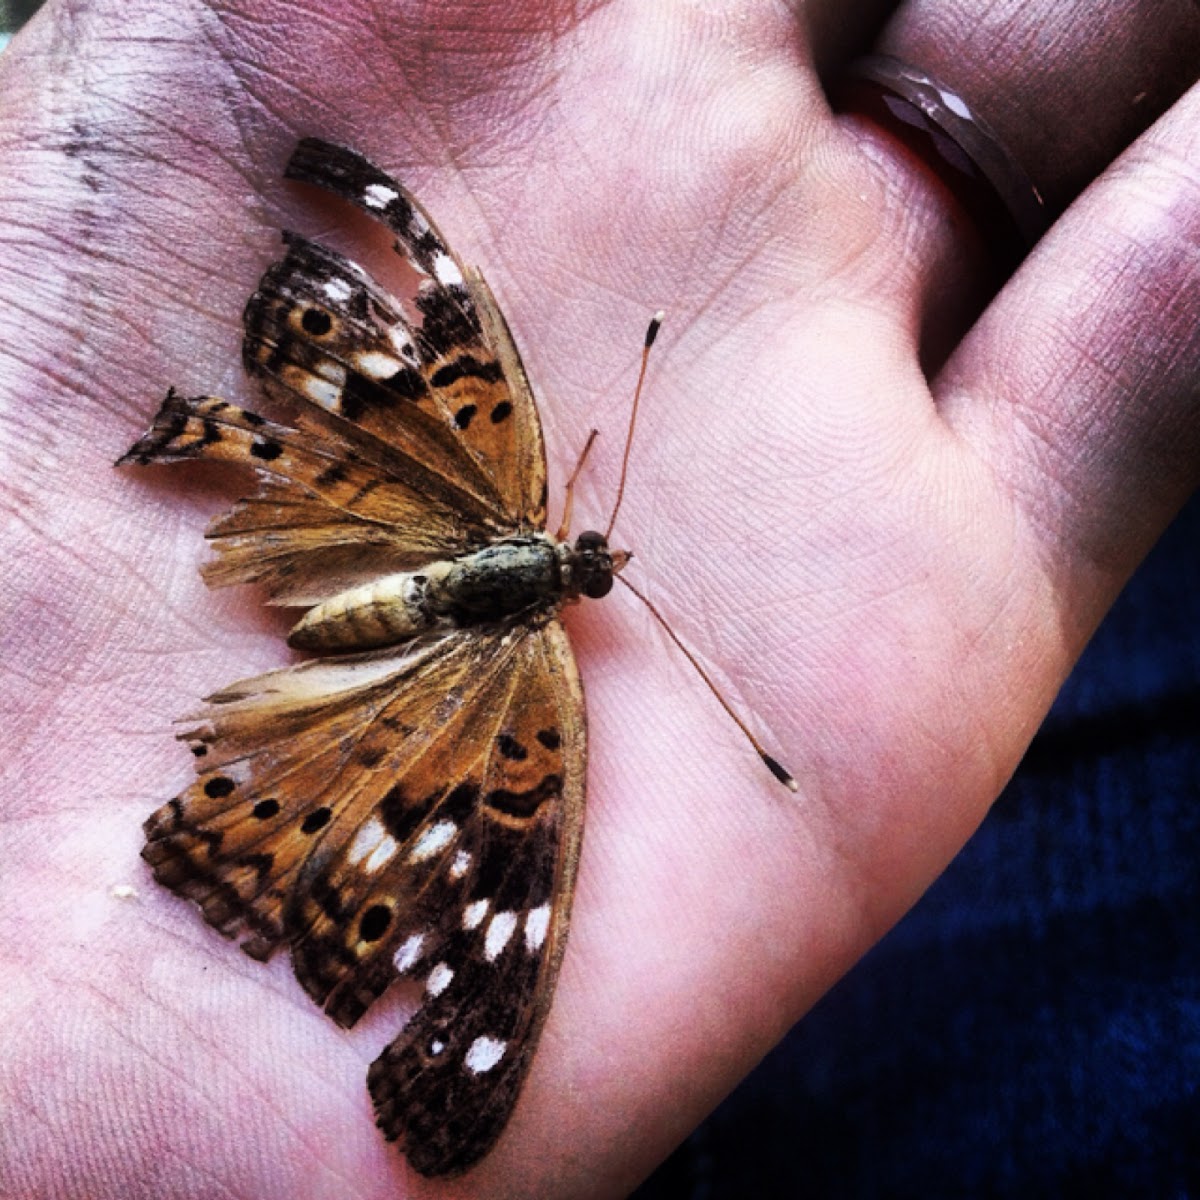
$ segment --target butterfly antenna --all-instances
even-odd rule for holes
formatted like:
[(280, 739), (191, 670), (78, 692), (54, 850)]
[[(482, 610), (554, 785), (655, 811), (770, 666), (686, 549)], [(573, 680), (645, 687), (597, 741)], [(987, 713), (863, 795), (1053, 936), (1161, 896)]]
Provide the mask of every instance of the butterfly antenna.
[(623, 500), (629, 461), (639, 407), (640, 398), (646, 373), (649, 354), (666, 314), (661, 310), (652, 317), (645, 336), (640, 369), (633, 402), (627, 437), (623, 456), (621, 473), (615, 503), (605, 534), (606, 541), (610, 538)]
[(777, 780), (792, 792), (798, 792), (799, 786), (796, 780), (783, 765), (766, 751), (758, 739), (734, 710), (694, 655), (676, 634), (664, 617), (652, 602), (622, 574), (614, 576), (642, 602), (660, 624), (675, 645), (686, 658), (726, 712), (750, 743), (759, 757)]

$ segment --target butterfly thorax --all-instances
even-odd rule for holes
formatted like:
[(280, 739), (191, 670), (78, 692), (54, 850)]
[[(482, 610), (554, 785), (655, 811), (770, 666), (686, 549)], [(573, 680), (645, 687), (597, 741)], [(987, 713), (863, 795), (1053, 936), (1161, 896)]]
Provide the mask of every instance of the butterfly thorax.
[(308, 611), (287, 638), (292, 647), (321, 652), (361, 651), (396, 644), (432, 630), (490, 624), (518, 618), (525, 620), (557, 610), (562, 604), (582, 596), (599, 599), (611, 590), (613, 577), (627, 562), (627, 553), (610, 551), (603, 534), (588, 530), (572, 544), (542, 532), (512, 535), (456, 557), (432, 562), (415, 571), (394, 573), (339, 593)]

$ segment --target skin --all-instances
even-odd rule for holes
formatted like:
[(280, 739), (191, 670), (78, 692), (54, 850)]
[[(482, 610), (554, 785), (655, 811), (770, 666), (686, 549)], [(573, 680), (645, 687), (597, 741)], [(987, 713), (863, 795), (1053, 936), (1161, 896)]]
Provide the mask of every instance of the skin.
[[(1154, 94), (1138, 120), (1125, 119), (1133, 66), (1117, 56), (1081, 123), (1069, 19), (1032, 72), (1021, 37), (1050, 11), (995, 3), (984, 19), (913, 3), (885, 27), (880, 5), (687, 2), (341, 3), (335, 17), (277, 0), (178, 3), (51, 3), (0, 60), (0, 562), (0, 713), (0, 1111), (0, 1193), (45, 1196), (606, 1196), (626, 1193), (926, 889), (987, 813), (1081, 649), (1120, 587), (1198, 481), (1196, 378), (1200, 358), (1200, 93)], [(497, 290), (538, 392), (558, 489), (593, 424), (603, 431), (577, 493), (575, 528), (604, 527), (612, 501), (640, 342), (650, 312), (669, 310), (653, 358), (616, 544), (637, 552), (629, 568), (801, 786), (797, 798), (778, 787), (651, 617), (623, 588), (568, 619), (589, 693), (591, 803), (570, 945), (540, 1052), (508, 1133), (479, 1170), (448, 1186), (420, 1182), (373, 1130), (364, 1074), (414, 996), (388, 997), (350, 1034), (338, 1030), (302, 994), (285, 959), (253, 964), (150, 878), (139, 859), (141, 819), (190, 778), (190, 759), (169, 726), (216, 687), (285, 662), (285, 620), (250, 593), (207, 593), (197, 574), (204, 520), (235, 497), (238, 480), (203, 469), (116, 472), (110, 464), (144, 428), (168, 384), (261, 404), (239, 369), (240, 311), (286, 225), (321, 238), (341, 219), (279, 179), (294, 140), (310, 132), (353, 145), (399, 175)], [(871, 39), (1002, 98), (1005, 137), (1039, 165), (1056, 209), (1091, 183), (998, 295), (979, 238), (946, 192), (887, 136), (829, 111), (812, 64), (831, 72)], [(1154, 78), (1195, 59), (1183, 6)]]

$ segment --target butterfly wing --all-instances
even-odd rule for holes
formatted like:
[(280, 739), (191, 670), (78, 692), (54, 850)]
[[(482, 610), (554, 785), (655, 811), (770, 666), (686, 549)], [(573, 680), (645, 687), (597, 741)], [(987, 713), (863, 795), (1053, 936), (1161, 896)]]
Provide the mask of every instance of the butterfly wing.
[(217, 397), (186, 398), (170, 392), (151, 428), (117, 463), (166, 463), (205, 459), (252, 467), (259, 480), (259, 489), (212, 523), (207, 533), (218, 555), (201, 569), (210, 584), (262, 583), (278, 603), (313, 604), (359, 582), (457, 553), (503, 532), (505, 525), (488, 502), (453, 470), (450, 453), (454, 448), (440, 429), (409, 422), (410, 445), (407, 451), (374, 444), (351, 428), (319, 428), (302, 418), (294, 427), (274, 423)]
[(462, 473), (484, 481), (494, 490), (496, 506), (516, 528), (541, 528), (545, 522), (546, 476), (543, 440), (535, 402), (511, 334), (482, 275), (460, 263), (426, 213), (398, 182), (354, 152), (314, 138), (301, 141), (287, 167), (287, 177), (328, 190), (386, 224), (397, 237), (396, 248), (418, 282), (413, 297), (405, 304), (379, 286), (360, 266), (323, 246), (286, 233), (287, 255), (267, 271), (245, 311), (247, 369), (277, 388), (357, 426), (387, 444), (404, 447), (407, 438), (405, 413), (417, 410), (453, 432), (463, 453)]
[(556, 618), (541, 623), (430, 635), (395, 650), (336, 660), (317, 660), (239, 683), (214, 696), (185, 737), (198, 755), (196, 783), (149, 818), (144, 854), (159, 881), (199, 903), (207, 920), (258, 958), (287, 942), (302, 986), (340, 1023), (351, 1026), (392, 981), (407, 975), (425, 981), (422, 1006), (370, 1069), (369, 1084), (384, 1135), (401, 1141), (413, 1167), (428, 1175), (463, 1171), (489, 1150), (509, 1118), (549, 1006), (565, 942), (583, 822), (586, 747), (582, 689), (565, 632)]
[(186, 399), (170, 393), (150, 430), (121, 461), (141, 463), (210, 458), (244, 463), (256, 471), (260, 488), (214, 522), (208, 533), (217, 555), (204, 572), (210, 584), (263, 583), (276, 603), (313, 604), (369, 579), (458, 554), (519, 530), (545, 527), (546, 465), (538, 412), (511, 335), (482, 276), (460, 264), (426, 215), (398, 183), (352, 152), (311, 138), (299, 144), (288, 174), (354, 201), (396, 231), (398, 249), (419, 281), (412, 302), (402, 303), (348, 258), (297, 235), (285, 234), (287, 254), (266, 271), (244, 312), (244, 359), (270, 390), (300, 404), (292, 424), (279, 426), (211, 396)]

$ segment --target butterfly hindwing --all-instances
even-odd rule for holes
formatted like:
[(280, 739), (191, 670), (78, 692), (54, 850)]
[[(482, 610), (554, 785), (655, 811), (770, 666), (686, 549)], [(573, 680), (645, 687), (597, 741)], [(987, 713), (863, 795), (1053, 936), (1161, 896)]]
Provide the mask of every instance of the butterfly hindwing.
[(415, 1168), (438, 1175), (463, 1170), (487, 1151), (506, 1123), (548, 1009), (565, 940), (582, 828), (585, 750), (582, 690), (563, 628), (552, 621), (485, 634), (460, 631), (420, 639), (406, 647), (349, 660), (320, 660), (239, 683), (214, 696), (185, 737), (200, 754), (196, 784), (149, 818), (145, 854), (160, 881), (199, 903), (207, 919), (258, 958), (289, 943), (298, 979), (340, 1024), (351, 1025), (392, 982), (406, 974), (424, 981), (422, 1006), (373, 1066), (369, 1081), (380, 1124), (389, 1139), (400, 1139)]

